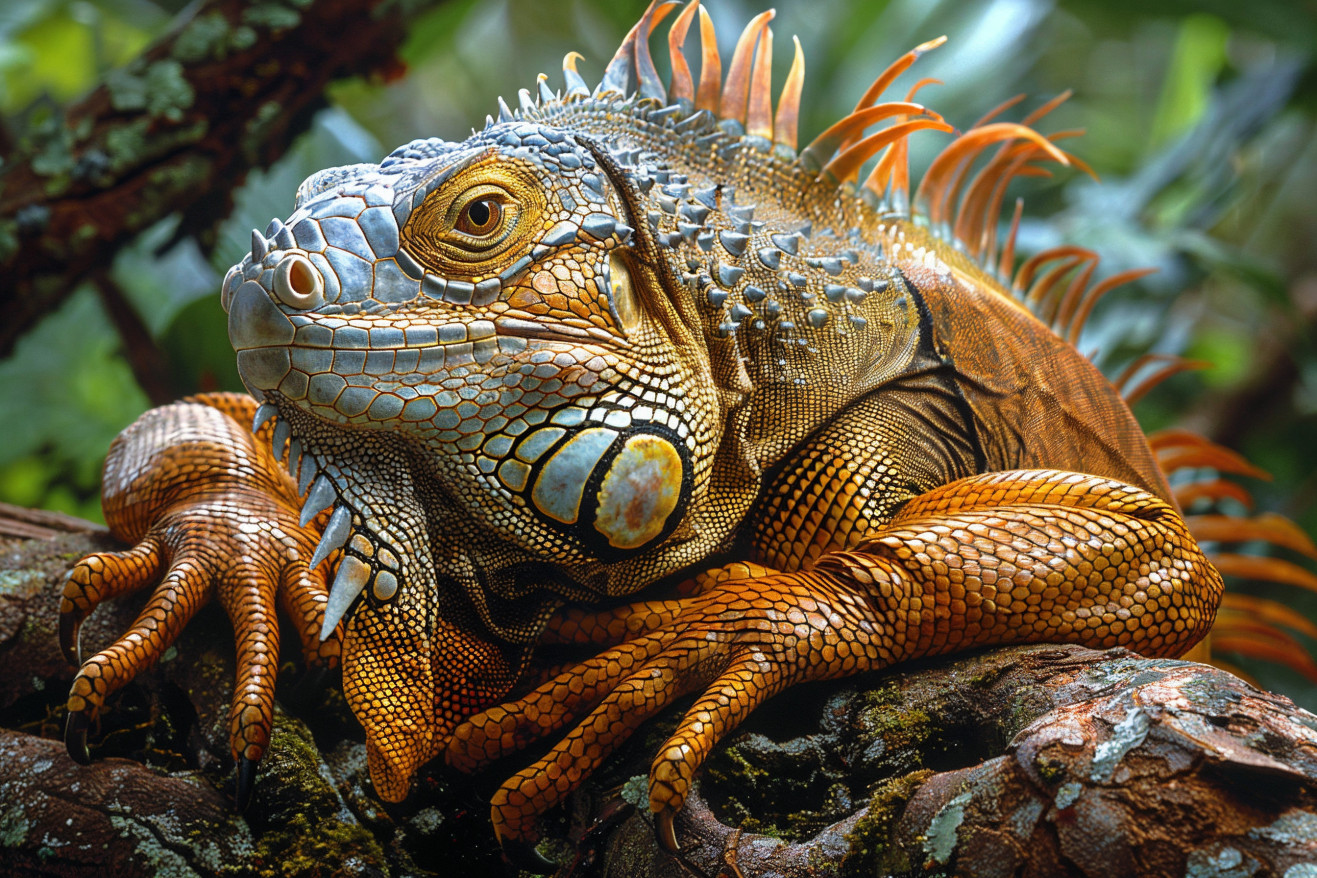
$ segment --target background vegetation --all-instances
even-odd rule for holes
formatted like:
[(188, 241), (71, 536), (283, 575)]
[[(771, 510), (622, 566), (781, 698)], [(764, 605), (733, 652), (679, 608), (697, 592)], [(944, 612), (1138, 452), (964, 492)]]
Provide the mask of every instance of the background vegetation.
[[(1051, 116), (1048, 130), (1081, 127), (1088, 133), (1071, 147), (1101, 174), (1102, 184), (1070, 172), (1020, 188), (1028, 203), (1021, 239), (1026, 252), (1063, 241), (1082, 243), (1104, 254), (1104, 274), (1151, 264), (1159, 273), (1112, 296), (1090, 324), (1081, 345), (1112, 375), (1137, 354), (1150, 349), (1210, 361), (1212, 369), (1175, 376), (1143, 400), (1135, 411), (1149, 429), (1183, 423), (1243, 452), (1275, 478), (1249, 484), (1261, 508), (1279, 511), (1317, 534), (1317, 340), (1317, 210), (1317, 75), (1317, 2), (1144, 0), (783, 0), (775, 23), (779, 81), (786, 71), (790, 33), (799, 34), (807, 60), (802, 140), (841, 116), (886, 63), (915, 44), (946, 33), (950, 43), (920, 61), (913, 74), (944, 80), (919, 96), (961, 127), (1017, 92), (1033, 95), (1026, 108), (1069, 88), (1075, 96)], [(239, 389), (216, 291), (225, 270), (246, 253), (251, 229), (288, 214), (297, 182), (327, 165), (378, 160), (395, 145), (420, 136), (459, 138), (543, 70), (556, 85), (563, 52), (580, 50), (587, 79), (596, 76), (643, 5), (602, 0), (451, 0), (437, 4), (416, 23), (402, 52), (408, 71), (391, 82), (339, 81), (309, 132), (278, 163), (243, 180), (233, 211), (212, 236), (174, 235), (177, 219), (164, 221), (119, 253), (107, 275), (149, 330), (129, 348), (105, 312), (105, 286), (84, 285), (27, 335), (0, 365), (0, 500), (99, 518), (99, 468), (112, 436), (153, 403), (199, 389)], [(182, 0), (9, 0), (0, 6), (0, 149), (10, 147), (170, 28)], [(1241, 660), (1240, 664), (1314, 708), (1317, 689), (1294, 674)], [(711, 5), (726, 47), (760, 4), (716, 0)], [(1317, 595), (1277, 586), (1260, 590), (1317, 620)], [(933, 135), (917, 140), (925, 164), (943, 140)], [(11, 293), (0, 278), (0, 306)]]

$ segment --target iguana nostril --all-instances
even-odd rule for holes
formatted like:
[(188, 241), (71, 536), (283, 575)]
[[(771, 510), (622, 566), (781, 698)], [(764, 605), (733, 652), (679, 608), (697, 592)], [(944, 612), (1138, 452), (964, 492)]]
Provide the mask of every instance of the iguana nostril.
[(324, 282), (319, 270), (305, 257), (295, 254), (290, 254), (282, 259), (275, 268), (273, 288), (275, 295), (283, 304), (302, 310), (310, 309), (323, 304)]

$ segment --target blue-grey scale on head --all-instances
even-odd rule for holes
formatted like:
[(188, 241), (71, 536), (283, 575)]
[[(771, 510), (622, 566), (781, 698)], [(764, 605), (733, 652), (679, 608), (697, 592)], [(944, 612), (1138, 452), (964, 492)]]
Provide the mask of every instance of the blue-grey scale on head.
[[(413, 541), (397, 532), (396, 513), (369, 515), (373, 499), (327, 447), (330, 426), (382, 431), (385, 445), (406, 436), (412, 455), (428, 455), (421, 467), (450, 495), (460, 495), (486, 526), (522, 534), (528, 560), (614, 559), (653, 544), (678, 526), (695, 481), (691, 460), (695, 431), (682, 414), (684, 393), (651, 390), (669, 385), (665, 364), (636, 359), (627, 370), (607, 361), (618, 348), (652, 352), (664, 339), (662, 327), (647, 319), (631, 277), (635, 234), (627, 204), (595, 157), (602, 147), (557, 128), (509, 118), (459, 145), (431, 139), (402, 146), (381, 163), (322, 171), (301, 185), (294, 214), (254, 237), (253, 254), (230, 271), (222, 290), (241, 375), (250, 392), (278, 408), (294, 405), (315, 419), (293, 413), (302, 459), (299, 476), (310, 488), (304, 520), (339, 502), (316, 559), (346, 544), (352, 562), (341, 567), (324, 630), (327, 635), (370, 581), (374, 598), (387, 601), (398, 593), (396, 560)], [(353, 550), (350, 534), (390, 553), (391, 569)]]

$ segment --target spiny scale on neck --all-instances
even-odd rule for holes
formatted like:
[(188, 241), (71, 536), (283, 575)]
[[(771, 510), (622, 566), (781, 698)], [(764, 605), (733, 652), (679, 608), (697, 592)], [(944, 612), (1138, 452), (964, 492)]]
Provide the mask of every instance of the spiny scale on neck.
[[(942, 44), (944, 37), (921, 45), (889, 66), (848, 115), (797, 152), (795, 126), (804, 67), (798, 41), (791, 72), (772, 115), (770, 11), (755, 18), (741, 35), (724, 84), (712, 25), (700, 4), (690, 3), (677, 18), (668, 40), (674, 74), (670, 91), (659, 82), (648, 48), (650, 34), (676, 4), (654, 3), (628, 35), (593, 93), (576, 70), (576, 53), (564, 59), (565, 92), (553, 92), (541, 74), (537, 97), (522, 89), (517, 111), (500, 101), (499, 123), (543, 123), (591, 138), (607, 149), (633, 185), (649, 233), (667, 257), (672, 272), (699, 306), (706, 338), (733, 338), (763, 374), (776, 380), (803, 381), (804, 358), (875, 329), (900, 329), (889, 297), (874, 306), (873, 292), (902, 284), (896, 263), (968, 276), (977, 288), (1037, 313), (1064, 335), (1075, 336), (1095, 298), (1115, 283), (1090, 288), (1091, 263), (1067, 254), (1042, 254), (1015, 274), (1014, 290), (997, 279), (1014, 275), (1014, 225), (998, 249), (997, 222), (1007, 183), (1043, 159), (1084, 166), (1029, 127), (1066, 98), (1053, 99), (1020, 124), (991, 121), (1010, 101), (952, 142), (932, 164), (911, 202), (907, 164), (908, 136), (921, 129), (952, 130), (937, 113), (911, 101), (921, 82), (902, 101), (878, 103), (883, 91), (923, 53)], [(681, 47), (696, 13), (701, 17), (702, 63), (698, 91)], [(1072, 259), (1035, 282), (1037, 261)], [(1060, 283), (1076, 267), (1082, 268), (1067, 290), (1067, 305), (1059, 307)], [(978, 175), (969, 177), (976, 158), (996, 147)], [(860, 167), (876, 156), (872, 171), (860, 182)], [(886, 348), (882, 338), (865, 349)]]
[(871, 317), (862, 306), (869, 294), (893, 281), (880, 239), (883, 229), (878, 211), (769, 149), (765, 142), (738, 135), (731, 124), (721, 124), (707, 111), (635, 97), (612, 101), (583, 97), (546, 105), (527, 117), (562, 126), (601, 141), (627, 176), (648, 232), (666, 255), (673, 274), (695, 298), (709, 336), (730, 336), (740, 332), (765, 333), (782, 348), (783, 367), (795, 349), (817, 346), (821, 334), (844, 335), (866, 328)]

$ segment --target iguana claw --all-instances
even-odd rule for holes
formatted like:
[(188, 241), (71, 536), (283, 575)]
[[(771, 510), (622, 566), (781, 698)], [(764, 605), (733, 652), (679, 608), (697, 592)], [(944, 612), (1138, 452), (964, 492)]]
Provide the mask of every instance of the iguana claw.
[(654, 813), (656, 840), (660, 847), (671, 855), (680, 855), (680, 847), (676, 837), (674, 821), (676, 812), (670, 808), (665, 808)]
[(77, 668), (83, 664), (80, 645), (80, 631), (82, 618), (71, 613), (60, 615), (59, 622), (59, 639), (62, 652), (68, 662)]
[(249, 805), (254, 785), (257, 764), (257, 760), (241, 757), (237, 760), (236, 771), (234, 801), (234, 810), (238, 813), (243, 813)]
[(88, 716), (84, 712), (70, 711), (67, 716), (64, 735), (65, 746), (70, 757), (79, 764), (88, 766), (91, 762), (91, 758), (87, 743), (87, 730), (90, 724)]

